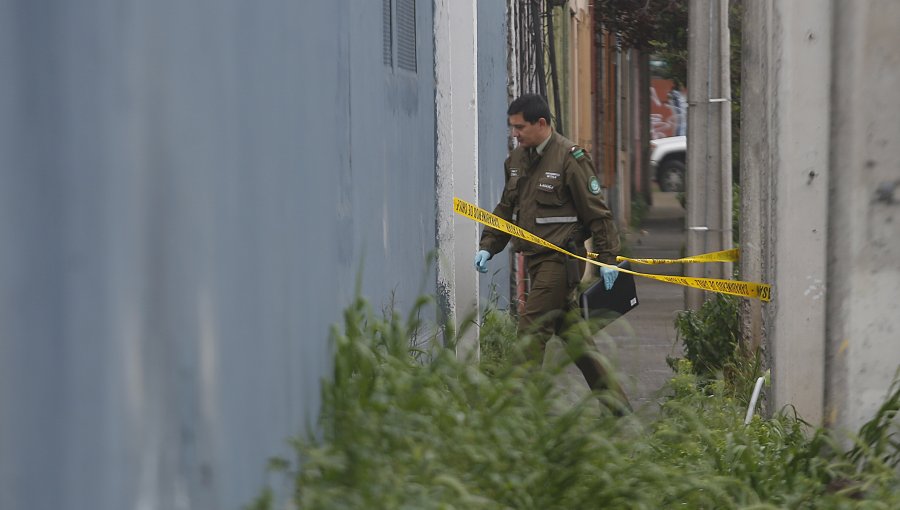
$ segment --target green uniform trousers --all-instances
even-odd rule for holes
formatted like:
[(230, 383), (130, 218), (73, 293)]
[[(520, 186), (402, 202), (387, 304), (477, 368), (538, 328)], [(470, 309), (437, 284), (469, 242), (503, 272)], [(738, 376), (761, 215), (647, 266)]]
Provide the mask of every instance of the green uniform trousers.
[[(541, 255), (529, 259), (528, 268), (531, 285), (525, 305), (525, 312), (519, 317), (518, 328), (520, 334), (530, 334), (532, 338), (527, 353), (529, 358), (538, 363), (542, 362), (546, 344), (554, 333), (565, 341), (564, 331), (580, 318), (579, 307), (576, 301), (576, 289), (584, 270), (584, 261), (566, 260), (566, 256), (559, 254), (551, 255)], [(604, 368), (595, 358), (585, 354), (586, 350), (594, 347), (588, 338), (583, 346), (566, 346), (575, 349), (574, 361), (592, 390), (607, 388), (607, 383)]]
[(606, 402), (617, 416), (631, 411), (631, 407), (623, 388), (609, 373), (598, 358), (593, 339), (578, 333), (568, 336), (565, 331), (583, 319), (577, 301), (577, 288), (586, 263), (576, 259), (569, 259), (559, 253), (528, 258), (528, 272), (532, 284), (526, 301), (524, 313), (518, 319), (518, 335), (530, 335), (530, 341), (525, 354), (538, 365), (542, 363), (547, 342), (555, 333), (565, 343), (567, 352), (581, 372), (591, 391), (608, 390), (615, 398), (615, 403)]

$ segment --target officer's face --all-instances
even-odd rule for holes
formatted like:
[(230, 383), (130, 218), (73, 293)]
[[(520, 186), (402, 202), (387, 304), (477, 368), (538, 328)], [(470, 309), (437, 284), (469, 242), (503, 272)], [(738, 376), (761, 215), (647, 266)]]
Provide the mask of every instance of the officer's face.
[(526, 121), (521, 113), (517, 113), (508, 117), (508, 123), (510, 127), (512, 136), (516, 138), (520, 146), (527, 147), (535, 147), (541, 144), (548, 136), (546, 119), (540, 117), (536, 123), (530, 123)]

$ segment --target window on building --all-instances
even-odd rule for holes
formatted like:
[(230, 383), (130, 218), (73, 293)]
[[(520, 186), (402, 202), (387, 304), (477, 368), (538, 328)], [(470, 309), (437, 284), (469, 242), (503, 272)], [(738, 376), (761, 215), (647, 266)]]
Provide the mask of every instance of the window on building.
[(383, 4), (383, 62), (385, 66), (416, 73), (417, 67), (416, 0), (382, 0)]
[(392, 12), (392, 0), (383, 0), (383, 62), (386, 66), (391, 67), (393, 63), (393, 56), (392, 45), (393, 35)]

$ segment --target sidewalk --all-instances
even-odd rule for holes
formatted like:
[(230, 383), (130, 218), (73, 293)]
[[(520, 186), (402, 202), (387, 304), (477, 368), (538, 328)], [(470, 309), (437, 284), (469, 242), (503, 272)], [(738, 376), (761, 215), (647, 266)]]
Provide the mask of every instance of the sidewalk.
[[(625, 389), (636, 411), (653, 403), (655, 396), (672, 375), (672, 371), (666, 363), (666, 357), (682, 353), (676, 342), (674, 320), (678, 311), (684, 309), (684, 287), (654, 280), (637, 277), (636, 282), (640, 305), (612, 325), (620, 328), (609, 331), (618, 349), (618, 365), (629, 382)], [(674, 193), (655, 192), (653, 198), (654, 203), (631, 242), (634, 258), (680, 258), (685, 240), (684, 231), (684, 210), (678, 202)], [(683, 274), (681, 265), (660, 265), (656, 266), (636, 266), (638, 272), (675, 275)]]
[[(638, 307), (609, 325), (595, 340), (602, 352), (618, 366), (624, 379), (625, 390), (634, 409), (640, 414), (653, 414), (657, 411), (654, 403), (660, 390), (673, 373), (666, 363), (666, 357), (680, 354), (680, 346), (675, 345), (676, 337), (674, 321), (677, 311), (683, 309), (684, 287), (636, 276), (637, 293), (641, 303)], [(680, 258), (684, 238), (684, 210), (678, 202), (674, 193), (654, 192), (653, 203), (640, 228), (633, 232), (629, 240), (633, 258)], [(562, 399), (573, 402), (586, 394), (588, 390), (579, 370), (572, 364), (559, 381), (565, 388)], [(681, 274), (681, 265), (635, 266), (636, 271), (660, 274)], [(556, 359), (564, 354), (555, 338), (548, 346), (547, 356)]]

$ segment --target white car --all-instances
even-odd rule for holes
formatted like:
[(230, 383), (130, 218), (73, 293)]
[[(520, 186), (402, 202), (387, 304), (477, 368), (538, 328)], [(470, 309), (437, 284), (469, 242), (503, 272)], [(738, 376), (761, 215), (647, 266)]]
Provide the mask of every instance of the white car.
[(683, 192), (685, 186), (686, 136), (675, 136), (655, 139), (650, 142), (651, 149), (650, 158), (651, 169), (659, 185), (661, 191), (668, 191)]

